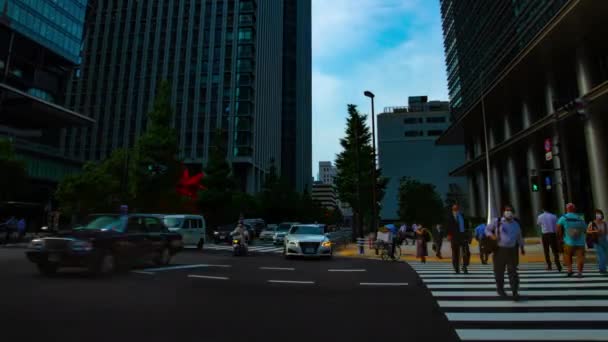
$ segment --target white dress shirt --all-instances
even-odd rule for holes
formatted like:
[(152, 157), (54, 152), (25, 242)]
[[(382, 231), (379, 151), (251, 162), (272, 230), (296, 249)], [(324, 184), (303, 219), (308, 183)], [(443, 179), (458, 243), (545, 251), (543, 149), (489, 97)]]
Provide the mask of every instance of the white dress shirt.
[(556, 231), (557, 219), (556, 215), (552, 214), (548, 212), (543, 212), (542, 214), (538, 216), (537, 221), (537, 223), (541, 228), (543, 234), (550, 233), (555, 233)]

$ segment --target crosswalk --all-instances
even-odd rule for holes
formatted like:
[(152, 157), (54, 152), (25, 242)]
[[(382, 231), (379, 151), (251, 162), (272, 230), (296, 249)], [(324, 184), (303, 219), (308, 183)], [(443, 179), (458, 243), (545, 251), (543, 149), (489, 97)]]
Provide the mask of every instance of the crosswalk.
[[(272, 244), (263, 244), (258, 242), (258, 243), (248, 246), (249, 252), (257, 253), (261, 253), (280, 254), (283, 250), (283, 246), (276, 246)], [(218, 244), (210, 243), (203, 246), (203, 251), (207, 250), (220, 251), (232, 251), (232, 245), (226, 244)], [(197, 246), (186, 246), (186, 249), (195, 248)]]
[[(497, 296), (492, 265), (470, 265), (469, 270), (470, 274), (455, 274), (450, 263), (426, 263), (413, 262), (409, 264), (415, 270), (437, 301), (438, 306), (455, 328), (460, 340), (466, 341), (608, 341), (608, 277), (599, 274), (595, 265), (588, 265), (588, 271), (583, 278), (567, 278), (565, 273), (554, 271), (545, 271), (545, 264), (535, 263), (524, 264), (519, 266), (521, 300), (517, 302)], [(505, 291), (510, 294), (510, 286), (505, 272)]]

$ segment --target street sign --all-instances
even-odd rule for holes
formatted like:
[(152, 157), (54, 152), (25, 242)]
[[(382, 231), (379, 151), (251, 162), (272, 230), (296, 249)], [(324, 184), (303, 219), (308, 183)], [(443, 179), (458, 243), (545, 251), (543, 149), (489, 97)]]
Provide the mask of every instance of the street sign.
[(549, 152), (546, 152), (545, 156), (545, 160), (548, 161), (550, 161), (554, 158), (552, 158), (553, 156), (551, 151), (547, 151)]
[(544, 146), (545, 152), (551, 152), (552, 150), (552, 139), (550, 138), (546, 138), (544, 142)]

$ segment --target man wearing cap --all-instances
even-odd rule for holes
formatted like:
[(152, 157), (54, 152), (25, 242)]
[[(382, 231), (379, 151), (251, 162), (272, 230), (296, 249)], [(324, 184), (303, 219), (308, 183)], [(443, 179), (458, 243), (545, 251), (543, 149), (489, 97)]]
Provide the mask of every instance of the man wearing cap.
[(564, 261), (568, 270), (567, 276), (571, 278), (574, 273), (573, 270), (573, 256), (576, 256), (578, 274), (577, 277), (582, 277), (585, 258), (585, 234), (587, 226), (582, 218), (576, 214), (576, 206), (572, 203), (568, 203), (566, 207), (566, 214), (559, 219), (557, 223), (558, 235), (563, 238), (564, 246)]

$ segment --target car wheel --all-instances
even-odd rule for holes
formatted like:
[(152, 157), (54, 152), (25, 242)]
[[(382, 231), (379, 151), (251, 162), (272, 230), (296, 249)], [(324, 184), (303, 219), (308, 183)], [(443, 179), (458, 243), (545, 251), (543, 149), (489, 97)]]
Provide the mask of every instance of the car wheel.
[(169, 249), (166, 247), (164, 247), (160, 252), (155, 261), (156, 265), (162, 266), (170, 264), (171, 256)]
[(36, 265), (40, 273), (45, 276), (52, 276), (56, 274), (58, 267), (57, 265), (49, 263), (40, 263)]
[(204, 241), (203, 239), (200, 239), (197, 245), (197, 249), (201, 250), (203, 249)]

